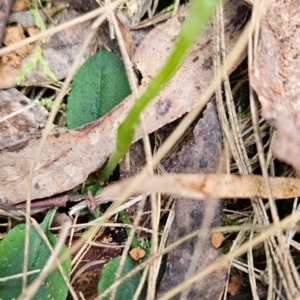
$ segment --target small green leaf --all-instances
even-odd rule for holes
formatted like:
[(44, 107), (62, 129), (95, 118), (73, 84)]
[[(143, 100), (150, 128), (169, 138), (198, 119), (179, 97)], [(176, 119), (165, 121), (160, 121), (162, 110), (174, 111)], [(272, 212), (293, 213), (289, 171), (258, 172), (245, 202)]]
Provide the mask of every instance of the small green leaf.
[[(115, 275), (120, 263), (121, 258), (119, 257), (111, 260), (105, 267), (102, 271), (100, 280), (98, 286), (98, 293), (100, 294), (112, 285), (115, 281)], [(116, 293), (115, 300), (132, 299), (141, 280), (143, 271), (141, 270), (133, 276), (119, 286)], [(127, 257), (122, 271), (122, 277), (128, 273), (140, 264), (129, 257)], [(140, 295), (139, 299), (146, 299), (146, 291), (145, 286)], [(108, 294), (103, 300), (107, 300), (111, 297)]]
[[(2, 278), (13, 275), (22, 274), (23, 270), (24, 248), (25, 238), (25, 225), (21, 224), (16, 226), (8, 233), (0, 244), (0, 277)], [(67, 298), (68, 289), (59, 270), (57, 268), (49, 274), (33, 298), (37, 300), (42, 299), (48, 299), (63, 300)], [(35, 228), (31, 225), (30, 232), (30, 245), (28, 263), (28, 271), (38, 270), (43, 268), (51, 254), (49, 249)], [(0, 281), (0, 299), (5, 300), (10, 300), (18, 297), (22, 292), (22, 277), (5, 281)], [(48, 229), (50, 223), (51, 223), (53, 211), (50, 211), (41, 225), (52, 247), (55, 246), (57, 239)], [(68, 274), (71, 267), (71, 262), (70, 258), (62, 264), (64, 271)], [(27, 281), (28, 285), (32, 283), (40, 273), (36, 273), (28, 276)], [(60, 254), (66, 253), (68, 248), (64, 246)]]
[(72, 129), (79, 127), (95, 120), (104, 115), (123, 100), (127, 96), (131, 93), (130, 88), (123, 63), (121, 61), (115, 54), (102, 49), (90, 58), (81, 66), (73, 80), (72, 90), (68, 98), (68, 103), (67, 122), (68, 128)]

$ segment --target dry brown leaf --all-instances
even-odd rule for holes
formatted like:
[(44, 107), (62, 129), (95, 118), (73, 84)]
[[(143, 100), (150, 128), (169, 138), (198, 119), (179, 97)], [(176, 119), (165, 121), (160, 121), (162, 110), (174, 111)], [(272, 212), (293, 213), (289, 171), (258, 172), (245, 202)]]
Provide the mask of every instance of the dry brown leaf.
[[(45, 125), (47, 121), (48, 111), (43, 107), (36, 105), (32, 106), (33, 102), (28, 98), (26, 97), (16, 89), (10, 89), (8, 90), (0, 90), (0, 151), (4, 148), (24, 141), (31, 137), (35, 137), (40, 135), (40, 131)], [(6, 117), (11, 114), (17, 114), (6, 120), (2, 120), (3, 117)]]
[[(274, 146), (274, 153), (277, 158), (291, 165), (300, 171), (300, 158), (299, 154), (300, 148), (300, 100), (299, 96), (300, 92), (300, 86), (299, 82), (300, 74), (300, 62), (299, 58), (300, 48), (300, 7), (298, 1), (282, 1), (273, 0), (268, 2), (268, 9), (263, 15), (260, 30), (258, 50), (255, 57), (255, 62), (250, 73), (251, 84), (258, 96), (262, 106), (262, 114), (265, 119), (275, 126), (278, 131), (278, 138)], [(258, 1), (255, 5), (259, 5)]]
[[(120, 123), (125, 117), (134, 100), (132, 96), (130, 96), (102, 118), (79, 129), (62, 133), (53, 133), (47, 137), (40, 160), (34, 173), (32, 199), (42, 198), (68, 190), (85, 181), (88, 175), (102, 166), (105, 161), (115, 148), (115, 132)], [(185, 60), (183, 65), (167, 87), (166, 87), (146, 110), (145, 115), (148, 132), (152, 132), (189, 111), (194, 107), (201, 94), (213, 77), (212, 58), (213, 49), (212, 40), (212, 27), (210, 23), (203, 36), (199, 38), (190, 54)], [(37, 138), (18, 145), (12, 149), (8, 149), (0, 154), (0, 163), (2, 170), (0, 177), (0, 204), (12, 204), (24, 201), (30, 165), (35, 156), (39, 142)], [(155, 44), (157, 40), (165, 40), (168, 29), (173, 28), (170, 23), (182, 24), (177, 20), (182, 18), (181, 13), (173, 19), (169, 21), (164, 25), (159, 26), (159, 31), (151, 35), (151, 42), (156, 50), (149, 56), (137, 59), (143, 50), (139, 50), (135, 59), (145, 78), (145, 65), (150, 57), (155, 67), (150, 70), (155, 73), (162, 63), (161, 56), (166, 57), (166, 48), (156, 48)], [(226, 27), (231, 29), (230, 23), (236, 22), (235, 11), (242, 1), (236, 0), (225, 4), (225, 17)], [(58, 50), (62, 44), (56, 44), (50, 52), (53, 60), (58, 62), (57, 68), (67, 73), (68, 67), (60, 62), (62, 54)], [(239, 36), (239, 32), (232, 32), (227, 28), (225, 34), (228, 51), (232, 48)], [(77, 39), (76, 27), (72, 28), (68, 35), (72, 37), (72, 31)], [(141, 138), (141, 130), (138, 130), (135, 139)], [(168, 38), (169, 47), (176, 40)], [(44, 82), (42, 78), (36, 78), (38, 83)], [(142, 43), (140, 47), (148, 51)], [(43, 51), (46, 59), (48, 51)], [(147, 71), (147, 78), (152, 75)], [(145, 43), (149, 44), (150, 36)], [(180, 29), (178, 25), (176, 37)], [(239, 62), (244, 58), (240, 57)]]

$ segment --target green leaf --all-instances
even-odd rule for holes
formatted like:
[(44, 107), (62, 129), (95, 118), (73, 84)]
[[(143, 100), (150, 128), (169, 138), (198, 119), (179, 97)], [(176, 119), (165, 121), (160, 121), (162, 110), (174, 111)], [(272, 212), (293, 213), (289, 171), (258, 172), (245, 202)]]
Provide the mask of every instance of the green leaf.
[(197, 37), (202, 31), (213, 12), (215, 7), (219, 4), (219, 0), (197, 0), (192, 3), (189, 16), (187, 17), (175, 47), (167, 61), (158, 74), (150, 83), (139, 99), (137, 100), (125, 119), (120, 125), (117, 132), (116, 150), (110, 157), (108, 161), (105, 165), (100, 178), (105, 181), (110, 176), (117, 165), (129, 148), (134, 137), (136, 127), (139, 123), (139, 117), (141, 113), (145, 108), (159, 92), (169, 81), (185, 57), (189, 49)]
[[(98, 286), (98, 293), (100, 294), (112, 285), (115, 281), (115, 275), (119, 266), (121, 258), (119, 257), (111, 260), (105, 267), (102, 271), (100, 280)], [(116, 293), (115, 300), (132, 299), (141, 280), (143, 271), (141, 270), (133, 276), (119, 286)], [(122, 271), (122, 277), (128, 273), (140, 264), (129, 257), (127, 257)], [(139, 299), (146, 299), (146, 291), (145, 286), (140, 295)], [(109, 300), (110, 294), (103, 299), (105, 300)]]
[(90, 58), (81, 66), (73, 80), (72, 90), (68, 98), (68, 103), (67, 122), (68, 128), (72, 129), (79, 127), (95, 120), (104, 115), (123, 100), (127, 96), (131, 93), (130, 88), (123, 63), (121, 61), (115, 54), (102, 49)]
[[(13, 275), (22, 274), (23, 270), (24, 248), (25, 238), (25, 225), (21, 224), (16, 226), (8, 233), (0, 244), (0, 277), (2, 278)], [(63, 300), (67, 298), (68, 289), (59, 270), (57, 268), (49, 274), (35, 295), (33, 299), (39, 300), (42, 299), (48, 299)], [(30, 243), (28, 263), (28, 271), (31, 271), (43, 268), (51, 254), (49, 249), (35, 228), (31, 225), (30, 232)], [(10, 300), (18, 297), (22, 292), (22, 277), (16, 279), (12, 279), (7, 281), (0, 281), (0, 299), (5, 300)], [(54, 247), (57, 241), (56, 236), (51, 233), (48, 229), (53, 217), (53, 211), (50, 211), (41, 225), (41, 227), (45, 233), (52, 247)], [(64, 271), (68, 274), (71, 267), (71, 262), (70, 258), (62, 264)], [(28, 285), (32, 283), (40, 273), (36, 273), (28, 276), (27, 281)], [(66, 253), (69, 250), (64, 246), (60, 254)]]

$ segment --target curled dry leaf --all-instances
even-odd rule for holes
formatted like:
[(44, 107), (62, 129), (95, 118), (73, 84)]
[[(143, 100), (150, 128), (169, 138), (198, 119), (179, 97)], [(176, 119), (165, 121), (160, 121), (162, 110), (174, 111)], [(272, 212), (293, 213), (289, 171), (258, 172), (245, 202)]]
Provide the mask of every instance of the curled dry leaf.
[[(299, 154), (300, 148), (300, 100), (299, 96), (300, 92), (300, 86), (299, 82), (300, 74), (300, 62), (299, 58), (300, 48), (300, 7), (298, 1), (282, 1), (272, 0), (268, 2), (268, 10), (263, 14), (260, 29), (258, 50), (255, 54), (255, 61), (250, 73), (251, 84), (257, 94), (262, 106), (262, 114), (265, 119), (275, 126), (278, 131), (278, 138), (274, 146), (274, 153), (277, 158), (284, 161), (300, 171), (300, 158)], [(257, 1), (254, 5), (260, 5)]]
[[(48, 136), (44, 145), (41, 157), (34, 172), (32, 188), (32, 199), (47, 197), (70, 189), (86, 180), (88, 174), (100, 168), (115, 148), (115, 137), (116, 129), (125, 117), (134, 101), (134, 97), (130, 96), (102, 118), (79, 129), (58, 134), (54, 133)], [(160, 93), (146, 110), (145, 116), (148, 132), (152, 132), (183, 115), (194, 107), (201, 94), (214, 76), (212, 64), (212, 56), (213, 50), (212, 39), (213, 29), (210, 23), (201, 37), (196, 41), (195, 45), (171, 81)], [(39, 139), (32, 139), (24, 143), (2, 152), (0, 156), (0, 163), (2, 170), (0, 177), (0, 206), (18, 203), (24, 201), (30, 165), (35, 156), (39, 143)], [(133, 60), (141, 71), (145, 81), (150, 79), (160, 68), (167, 56), (178, 35), (186, 11), (182, 10), (177, 16), (164, 24), (156, 27), (154, 32), (141, 44)], [(73, 56), (68, 49), (66, 58), (59, 50), (64, 44), (68, 48), (68, 42), (65, 43), (63, 37), (68, 41), (70, 37), (75, 40), (71, 43), (76, 46), (83, 41), (78, 39), (86, 35), (83, 29), (72, 27), (68, 33), (62, 33), (61, 39), (49, 43), (53, 48), (43, 52), (46, 59), (50, 59), (46, 53), (50, 53), (51, 59), (56, 62), (56, 67), (52, 67), (52, 71), (61, 70), (65, 77), (68, 70), (70, 61)], [(226, 50), (230, 51), (238, 38), (239, 32), (230, 30), (232, 22), (236, 22), (235, 15), (238, 7), (242, 5), (243, 1), (235, 0), (224, 4)], [(42, 82), (44, 77), (30, 80), (26, 79), (27, 83)], [(159, 41), (168, 41), (161, 47), (156, 46)], [(141, 138), (141, 130), (138, 130), (135, 139)], [(146, 72), (148, 64), (156, 65)], [(236, 62), (237, 64), (245, 57), (238, 57)], [(78, 47), (73, 47), (72, 52), (78, 52)], [(155, 48), (153, 52), (149, 54), (149, 48)], [(147, 53), (144, 57), (143, 50)]]

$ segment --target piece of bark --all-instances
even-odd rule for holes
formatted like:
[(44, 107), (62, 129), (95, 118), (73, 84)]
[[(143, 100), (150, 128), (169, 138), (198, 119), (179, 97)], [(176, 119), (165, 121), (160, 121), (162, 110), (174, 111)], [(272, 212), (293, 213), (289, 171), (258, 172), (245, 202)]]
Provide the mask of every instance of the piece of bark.
[[(167, 160), (163, 164), (165, 168), (172, 172), (193, 173), (204, 173), (215, 172), (221, 151), (222, 138), (216, 108), (214, 102), (210, 102), (204, 112), (203, 116), (198, 122), (193, 131), (188, 137), (180, 150)], [(194, 249), (198, 238), (194, 238), (180, 245), (169, 253), (168, 258), (167, 269), (160, 287), (159, 294), (160, 296), (185, 280), (185, 276), (190, 264), (191, 259), (194, 253), (198, 251), (202, 253), (196, 263), (194, 274), (203, 269), (203, 268), (223, 255), (213, 247), (210, 240), (210, 235), (202, 239), (201, 249)], [(175, 217), (169, 235), (168, 243), (169, 245), (192, 232), (201, 228), (202, 222), (205, 214), (210, 214), (210, 226), (219, 226), (221, 223), (221, 209), (222, 205), (221, 200), (210, 199), (210, 210), (206, 210), (208, 202), (204, 200), (198, 200), (181, 198), (176, 200), (175, 205)], [(191, 286), (188, 294), (187, 299), (218, 299), (222, 294), (227, 274), (227, 269), (223, 266), (213, 272)], [(178, 295), (171, 299), (180, 299)]]

